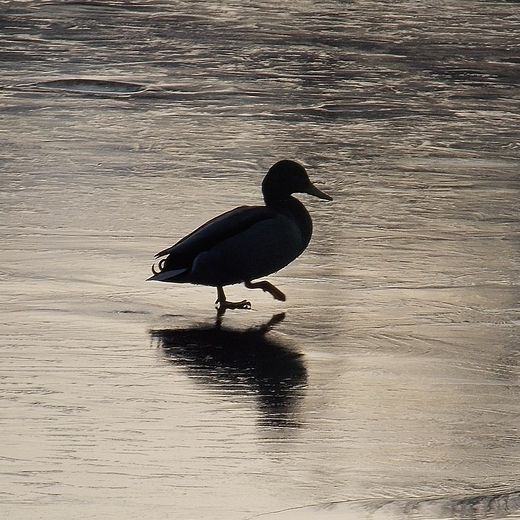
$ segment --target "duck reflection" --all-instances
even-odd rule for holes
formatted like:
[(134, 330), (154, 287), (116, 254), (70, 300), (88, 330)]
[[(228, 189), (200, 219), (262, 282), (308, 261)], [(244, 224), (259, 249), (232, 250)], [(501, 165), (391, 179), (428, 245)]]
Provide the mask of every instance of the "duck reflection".
[(278, 426), (298, 426), (296, 409), (307, 381), (307, 374), (302, 355), (287, 345), (265, 335), (286, 317), (284, 313), (274, 316), (266, 323), (260, 326), (243, 330), (228, 329), (222, 326), (222, 316), (218, 316), (215, 326), (201, 326), (188, 328), (157, 330), (150, 333), (158, 342), (166, 358), (172, 363), (185, 369), (200, 381), (210, 384), (216, 384), (236, 392), (252, 391), (258, 400), (258, 405), (261, 412), (261, 423)]

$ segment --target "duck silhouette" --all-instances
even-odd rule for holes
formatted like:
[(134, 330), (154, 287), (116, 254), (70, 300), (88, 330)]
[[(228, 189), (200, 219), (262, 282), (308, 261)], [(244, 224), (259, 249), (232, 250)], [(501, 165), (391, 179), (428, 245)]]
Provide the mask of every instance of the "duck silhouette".
[(286, 299), (284, 293), (267, 281), (252, 281), (278, 271), (296, 259), (306, 248), (312, 236), (312, 220), (304, 205), (291, 194), (296, 193), (306, 193), (331, 202), (332, 197), (321, 191), (312, 184), (304, 167), (292, 160), (281, 160), (270, 168), (262, 183), (262, 192), (266, 206), (242, 206), (224, 213), (210, 220), (180, 240), (172, 246), (157, 253), (154, 258), (163, 258), (152, 269), (153, 274), (148, 280), (177, 283), (189, 283), (217, 287), (217, 309), (222, 314), (227, 309), (251, 309), (250, 301), (231, 302), (226, 300), (224, 286), (242, 283), (249, 289), (260, 288), (282, 302)]

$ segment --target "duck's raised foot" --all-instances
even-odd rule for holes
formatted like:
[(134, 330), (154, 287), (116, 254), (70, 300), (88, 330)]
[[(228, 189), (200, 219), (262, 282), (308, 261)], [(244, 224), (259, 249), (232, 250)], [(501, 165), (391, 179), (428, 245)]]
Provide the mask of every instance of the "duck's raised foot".
[(267, 292), (272, 295), (274, 299), (281, 301), (285, 301), (286, 297), (284, 293), (276, 287), (267, 281), (260, 281), (258, 282), (245, 282), (245, 286), (250, 289), (260, 288), (265, 292)]

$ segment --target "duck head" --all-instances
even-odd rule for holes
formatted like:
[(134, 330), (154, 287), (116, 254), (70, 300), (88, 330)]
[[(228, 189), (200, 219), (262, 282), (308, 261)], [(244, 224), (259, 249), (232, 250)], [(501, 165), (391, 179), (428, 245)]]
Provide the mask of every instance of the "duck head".
[(262, 183), (262, 190), (265, 202), (268, 205), (272, 203), (290, 198), (293, 193), (306, 193), (325, 200), (332, 201), (331, 197), (314, 186), (310, 180), (304, 167), (294, 161), (288, 160), (281, 160), (273, 165), (268, 172)]

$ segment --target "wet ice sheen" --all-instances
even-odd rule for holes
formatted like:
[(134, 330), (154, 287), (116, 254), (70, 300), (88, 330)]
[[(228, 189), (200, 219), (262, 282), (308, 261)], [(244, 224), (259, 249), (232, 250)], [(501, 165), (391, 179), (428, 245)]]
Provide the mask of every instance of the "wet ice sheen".
[[(204, 519), (287, 518), (519, 518), (519, 278), (518, 5), (513, 2), (434, 3), (322, 2), (273, 3), (263, 2), (6, 3), (2, 8), (0, 116), (3, 141), (0, 189), (2, 252), (0, 413), (1, 510), (7, 518), (191, 518)], [(260, 183), (270, 165), (284, 156), (303, 162), (316, 184), (335, 198), (329, 206), (302, 197), (314, 220), (315, 234), (305, 255), (271, 279), (288, 295), (287, 303), (237, 286), (228, 289), (230, 298), (252, 298), (253, 311), (229, 313), (217, 324), (211, 288), (146, 284), (154, 252), (216, 215), (237, 205), (261, 203)]]

